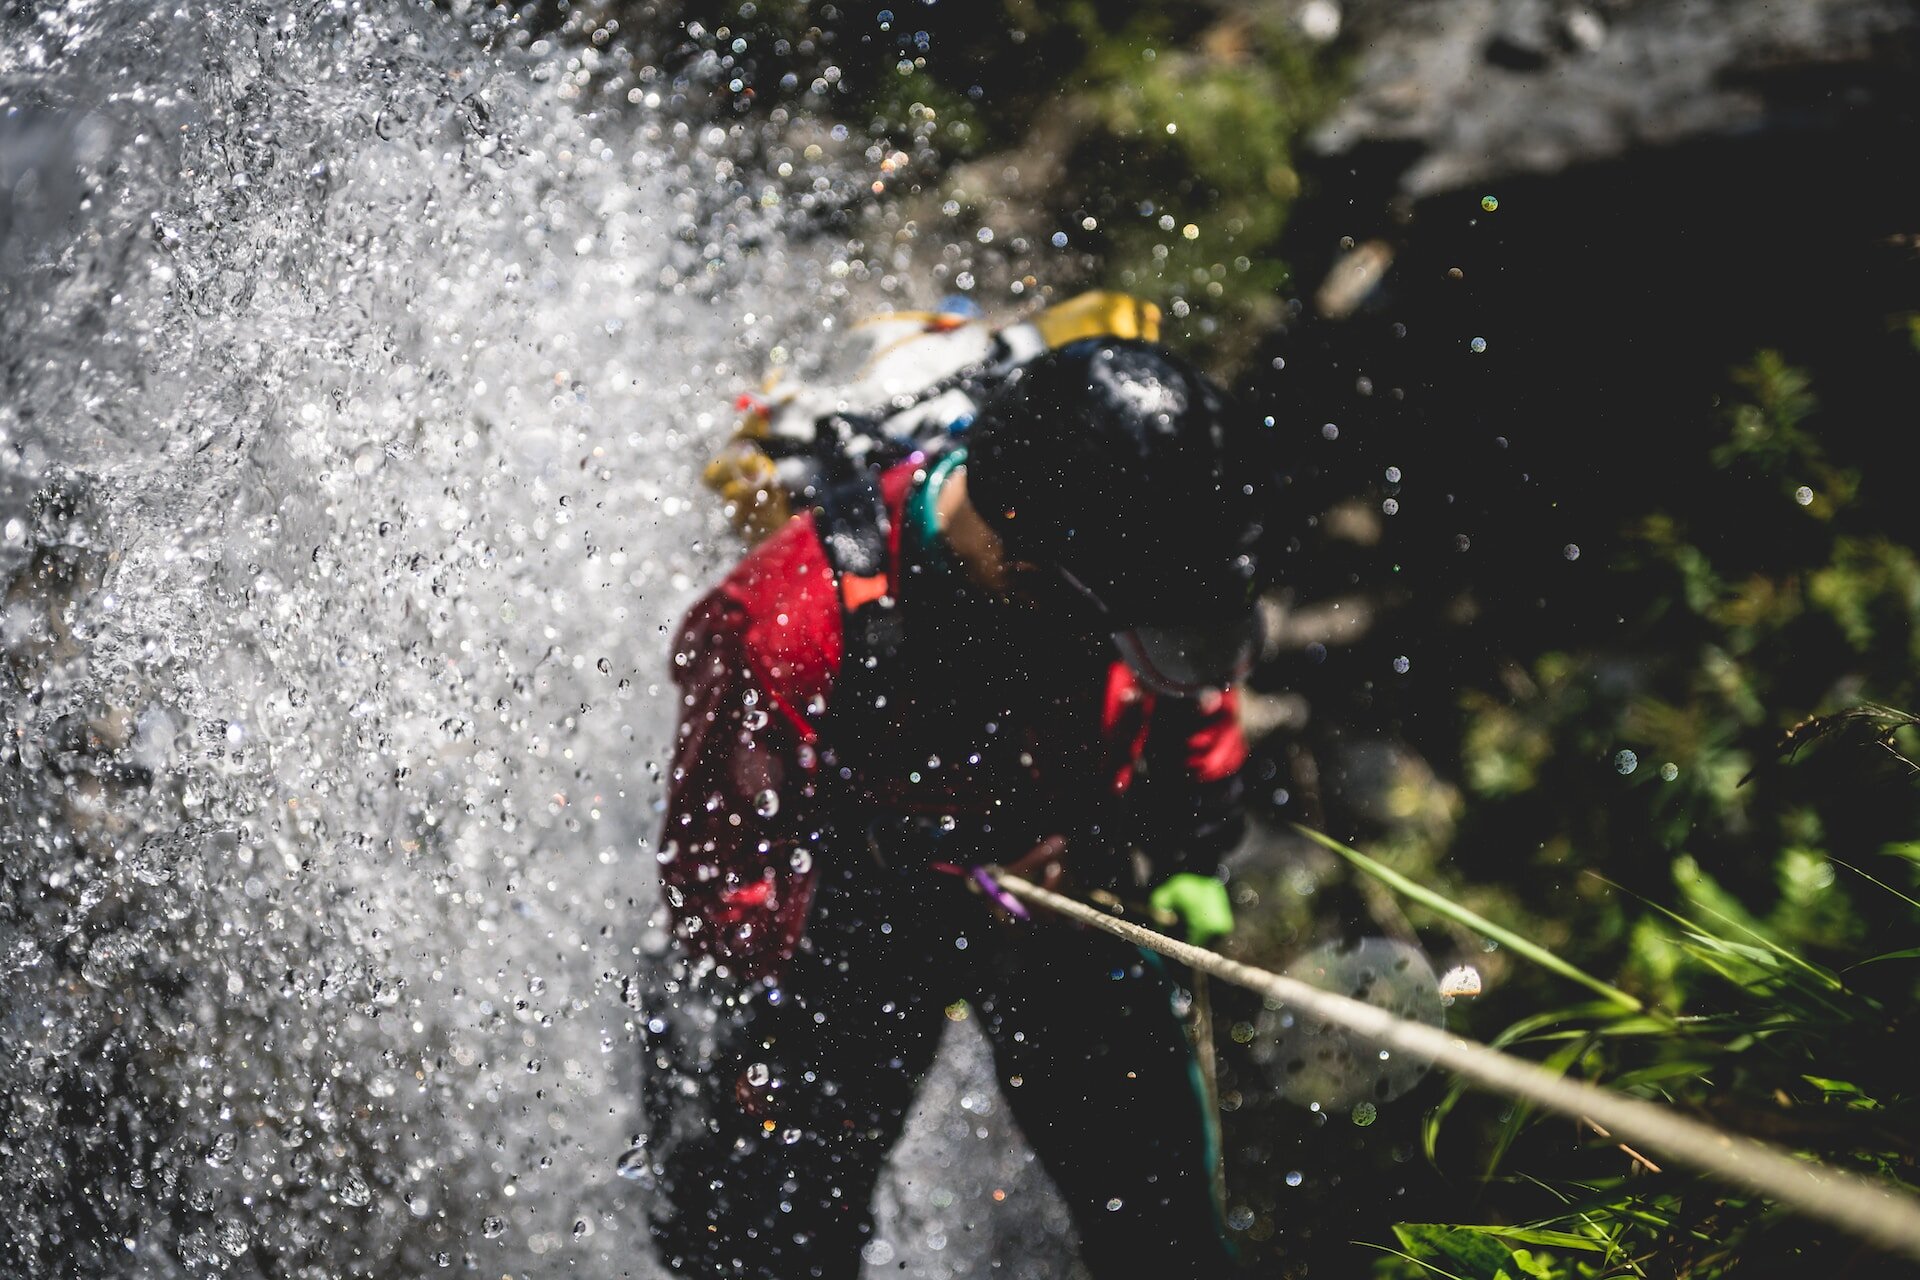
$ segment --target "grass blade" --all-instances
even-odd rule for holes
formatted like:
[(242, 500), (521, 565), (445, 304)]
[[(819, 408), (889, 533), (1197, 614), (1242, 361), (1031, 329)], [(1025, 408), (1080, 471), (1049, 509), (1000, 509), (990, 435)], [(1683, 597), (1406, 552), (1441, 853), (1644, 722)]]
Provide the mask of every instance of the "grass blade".
[(1647, 1006), (1634, 996), (1583, 971), (1547, 949), (1492, 922), (1377, 861), (1316, 830), (1295, 824), (1297, 831), (1413, 901), (1475, 931), (1560, 976), (1590, 989), (1613, 1003), (1632, 1012), (1647, 1012)]
[(1863, 878), (1916, 909), (1920, 909), (1920, 901), (1904, 893), (1867, 872), (1829, 854), (1827, 860)]

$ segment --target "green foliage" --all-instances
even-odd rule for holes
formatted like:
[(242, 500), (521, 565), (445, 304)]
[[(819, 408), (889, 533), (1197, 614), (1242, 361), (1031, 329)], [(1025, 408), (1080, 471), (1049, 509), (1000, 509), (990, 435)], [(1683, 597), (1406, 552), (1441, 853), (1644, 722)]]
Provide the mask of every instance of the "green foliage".
[[(1527, 1011), (1491, 1039), (1556, 1071), (1609, 1084), (1837, 1165), (1912, 1185), (1920, 1179), (1920, 1083), (1909, 1067), (1920, 989), (1920, 819), (1913, 717), (1883, 704), (1915, 705), (1920, 566), (1876, 502), (1872, 478), (1832, 457), (1809, 379), (1775, 353), (1763, 352), (1731, 378), (1737, 393), (1673, 461), (1695, 479), (1697, 502), (1631, 518), (1610, 570), (1614, 598), (1640, 603), (1609, 643), (1537, 653), (1509, 672), (1503, 688), (1462, 693), (1459, 774), (1468, 798), (1460, 827), (1440, 835), (1388, 831), (1381, 859), (1348, 859), (1428, 912), (1502, 940), (1502, 956), (1539, 966), (1506, 973), (1506, 989), (1474, 1014)], [(1479, 1211), (1491, 1225), (1402, 1225), (1381, 1274), (1473, 1277), (1778, 1274), (1850, 1259), (1862, 1274), (1882, 1274), (1854, 1243), (1765, 1202), (1588, 1133), (1569, 1151), (1566, 1123), (1453, 1090), (1429, 1114), (1426, 1150), (1443, 1168), (1480, 1170)], [(1627, 989), (1649, 1007), (1643, 1015), (1609, 999), (1570, 1002), (1569, 982)], [(1471, 923), (1471, 909), (1502, 924), (1500, 934)]]
[(1288, 213), (1302, 186), (1293, 158), (1297, 138), (1335, 99), (1342, 70), (1334, 60), (1314, 52), (1275, 13), (1236, 14), (1182, 42), (1166, 7), (1150, 6), (1115, 37), (1087, 30), (1089, 57), (1071, 82), (1071, 106), (1087, 122), (1075, 150), (1074, 170), (1092, 176), (1071, 213), (1093, 215), (1092, 229), (1080, 218), (1082, 241), (1107, 263), (1107, 283), (1161, 300), (1176, 323), (1193, 314), (1195, 332), (1208, 338), (1209, 358), (1227, 364), (1279, 319), (1289, 272), (1276, 250)]
[[(1577, 1073), (1704, 1116), (1730, 1130), (1773, 1140), (1818, 1159), (1912, 1186), (1920, 1180), (1912, 1123), (1920, 1113), (1920, 1084), (1902, 1062), (1920, 982), (1919, 948), (1859, 959), (1844, 972), (1827, 969), (1777, 941), (1778, 922), (1752, 920), (1732, 897), (1683, 858), (1675, 868), (1686, 911), (1653, 908), (1634, 937), (1640, 947), (1668, 952), (1666, 976), (1708, 1012), (1681, 1017), (1629, 1015), (1609, 1000), (1550, 1010), (1509, 1027), (1493, 1043), (1512, 1052), (1537, 1054), (1549, 1071)], [(1743, 1257), (1802, 1261), (1857, 1252), (1785, 1210), (1683, 1170), (1659, 1168), (1647, 1155), (1597, 1139), (1570, 1157), (1558, 1141), (1551, 1160), (1514, 1158), (1509, 1151), (1544, 1119), (1514, 1106), (1492, 1143), (1489, 1199), (1514, 1215), (1537, 1210), (1518, 1225), (1401, 1224), (1383, 1276), (1580, 1277), (1652, 1273), (1701, 1278), (1735, 1274)], [(1920, 900), (1881, 883), (1877, 887), (1902, 909), (1890, 913), (1896, 931), (1920, 938)], [(1456, 1085), (1429, 1117), (1429, 1156), (1465, 1091)], [(1822, 889), (1827, 876), (1814, 871), (1804, 850), (1781, 861)], [(1867, 972), (1881, 961), (1907, 967), (1898, 975)], [(1533, 1252), (1507, 1246), (1520, 1242), (1541, 1247)]]
[(1599, 1242), (1571, 1232), (1520, 1228), (1487, 1228), (1446, 1226), (1435, 1224), (1398, 1224), (1394, 1229), (1404, 1251), (1397, 1256), (1419, 1268), (1419, 1274), (1453, 1277), (1457, 1280), (1557, 1280), (1562, 1276), (1578, 1274), (1561, 1269), (1550, 1255), (1537, 1255), (1528, 1249), (1511, 1247), (1508, 1241), (1532, 1244), (1551, 1244), (1567, 1250), (1594, 1251), (1604, 1248)]
[[(952, 194), (973, 215), (1010, 203), (1034, 214), (1044, 244), (1056, 228), (1067, 237), (1066, 254), (1048, 259), (1055, 284), (1106, 284), (1161, 303), (1173, 342), (1203, 339), (1205, 360), (1224, 368), (1252, 349), (1283, 313), (1279, 289), (1290, 279), (1277, 244), (1302, 182), (1293, 164), (1297, 139), (1335, 101), (1345, 73), (1339, 59), (1309, 44), (1292, 25), (1288, 7), (1080, 0), (1052, 6), (1016, 0), (988, 5), (929, 7), (849, 1), (832, 5), (741, 2), (707, 10), (680, 1), (659, 7), (648, 26), (704, 33), (662, 53), (671, 66), (708, 54), (713, 106), (727, 115), (780, 109), (836, 119), (913, 157), (917, 169), (906, 190), (939, 191), (954, 166), (973, 160)], [(1008, 193), (1000, 174), (1044, 169), (1046, 181), (1016, 178)]]
[(1307, 828), (1299, 828), (1302, 834), (1346, 859), (1356, 867), (1438, 914), (1470, 928), (1564, 978), (1589, 988), (1623, 1009), (1638, 1012), (1644, 1007), (1638, 999), (1564, 961), (1552, 952), (1421, 885), (1361, 853)]
[[(1906, 773), (1896, 749), (1913, 731), (1895, 719), (1848, 712), (1865, 692), (1893, 705), (1920, 702), (1914, 662), (1920, 629), (1920, 560), (1891, 533), (1857, 469), (1830, 460), (1817, 432), (1818, 404), (1803, 373), (1766, 351), (1732, 379), (1741, 393), (1692, 439), (1704, 467), (1677, 444), (1675, 465), (1698, 477), (1690, 514), (1654, 512), (1631, 517), (1611, 566), (1609, 596), (1641, 611), (1603, 645), (1537, 654), (1509, 670), (1503, 688), (1462, 691), (1459, 775), (1469, 804), (1461, 829), (1413, 844), (1403, 868), (1439, 867), (1447, 852), (1465, 874), (1450, 888), (1464, 891), (1480, 868), (1502, 867), (1501, 881), (1525, 900), (1539, 901), (1514, 875), (1515, 862), (1535, 868), (1543, 891), (1595, 895), (1599, 918), (1580, 932), (1594, 944), (1610, 947), (1631, 928), (1616, 895), (1603, 887), (1566, 883), (1566, 872), (1582, 861), (1638, 892), (1656, 895), (1675, 873), (1699, 887), (1718, 877), (1734, 887), (1722, 903), (1816, 953), (1861, 942), (1853, 885), (1836, 879), (1831, 858), (1859, 859), (1908, 834), (1920, 812), (1910, 795), (1887, 788)], [(1678, 1002), (1666, 956), (1650, 951), (1630, 957), (1628, 972), (1662, 1002)], [(1557, 912), (1528, 913), (1517, 917), (1537, 934)]]

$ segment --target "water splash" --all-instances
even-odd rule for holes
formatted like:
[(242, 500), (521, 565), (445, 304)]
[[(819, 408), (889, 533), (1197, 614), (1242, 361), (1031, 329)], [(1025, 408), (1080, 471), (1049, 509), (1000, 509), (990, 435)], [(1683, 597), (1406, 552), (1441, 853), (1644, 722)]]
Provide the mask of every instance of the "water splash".
[[(1363, 1127), (1373, 1122), (1375, 1105), (1403, 1096), (1424, 1077), (1430, 1064), (1405, 1055), (1397, 1055), (1342, 1027), (1270, 1001), (1261, 1012), (1253, 1046), (1253, 1058), (1267, 1070), (1274, 1090), (1295, 1103), (1323, 1108), (1355, 1108), (1353, 1120)], [(1367, 937), (1348, 943), (1327, 943), (1302, 953), (1285, 970), (1287, 976), (1319, 988), (1359, 1000), (1403, 1018), (1437, 1027), (1445, 1023), (1441, 993), (1427, 956), (1415, 945), (1384, 937)]]
[(660, 751), (671, 735), (662, 633), (726, 552), (716, 511), (688, 500), (731, 393), (764, 366), (772, 343), (816, 331), (845, 292), (847, 244), (794, 247), (780, 199), (739, 171), (737, 132), (594, 108), (566, 58), (508, 58), (439, 12), (341, 2), (282, 12), (235, 4), (148, 7), (76, 0), (0, 13), (0, 575), (10, 585), (0, 620), (1, 970), (9, 987), (0, 1046), (0, 1191), (15, 1208), (0, 1229), (0, 1257), (27, 1274), (371, 1276), (479, 1266), (492, 1273), (623, 1275), (645, 1270), (634, 1187), (617, 1165), (634, 1127), (635, 953), (665, 946), (649, 915)]

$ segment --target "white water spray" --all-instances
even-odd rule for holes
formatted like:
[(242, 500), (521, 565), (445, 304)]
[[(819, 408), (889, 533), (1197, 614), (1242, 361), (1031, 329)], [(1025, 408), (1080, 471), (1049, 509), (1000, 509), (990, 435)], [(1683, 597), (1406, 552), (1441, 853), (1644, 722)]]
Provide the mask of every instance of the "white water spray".
[[(0, 1257), (31, 1275), (415, 1276), (448, 1267), (501, 1275), (652, 1276), (635, 1190), (614, 1169), (638, 1122), (630, 978), (649, 947), (660, 764), (672, 723), (665, 629), (732, 548), (695, 480), (740, 385), (755, 382), (773, 344), (816, 331), (840, 298), (846, 244), (790, 249), (782, 192), (744, 178), (738, 132), (590, 106), (569, 58), (503, 59), (441, 12), (339, 2), (283, 11), (236, 3), (174, 8), (75, 1), (0, 16), (0, 581), (13, 583), (1, 617), (0, 968), (7, 986), (0, 1056)], [(1040, 1209), (1001, 1212), (1002, 1237), (1061, 1220), (1004, 1122), (979, 1116), (978, 1054), (934, 1081), (886, 1196), (890, 1275), (983, 1273), (994, 1236), (976, 1202), (996, 1187)], [(1023, 1266), (1058, 1273), (1062, 1259), (1028, 1240)]]

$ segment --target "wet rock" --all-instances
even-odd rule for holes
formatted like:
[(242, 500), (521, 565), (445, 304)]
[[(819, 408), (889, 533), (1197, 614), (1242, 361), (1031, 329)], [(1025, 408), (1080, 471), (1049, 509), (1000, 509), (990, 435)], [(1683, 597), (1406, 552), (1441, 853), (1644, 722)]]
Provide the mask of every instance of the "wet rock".
[[(1890, 72), (1909, 62), (1918, 18), (1913, 7), (1895, 0), (1809, 0), (1793, 5), (1755, 5), (1736, 0), (1615, 0), (1587, 5), (1550, 0), (1376, 0), (1348, 6), (1347, 22), (1360, 50), (1353, 91), (1313, 137), (1317, 150), (1330, 156), (1389, 146), (1403, 165), (1399, 187), (1415, 198), (1520, 171), (1548, 171), (1618, 155), (1636, 146), (1667, 144), (1701, 136), (1807, 126), (1809, 117), (1851, 110)], [(1813, 83), (1839, 92), (1806, 93)]]

